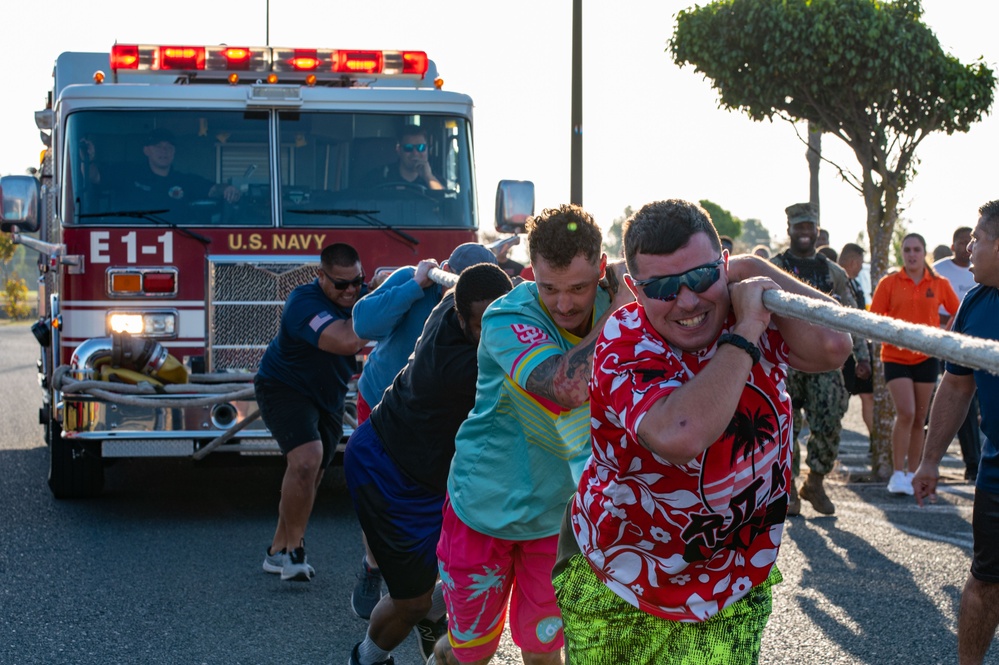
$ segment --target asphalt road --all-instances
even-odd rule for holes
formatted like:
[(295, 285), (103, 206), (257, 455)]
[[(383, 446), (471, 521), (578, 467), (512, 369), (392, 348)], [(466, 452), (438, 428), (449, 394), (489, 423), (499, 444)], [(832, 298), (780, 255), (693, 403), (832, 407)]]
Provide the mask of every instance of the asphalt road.
[[(308, 533), (308, 554), (318, 573), (312, 584), (287, 584), (261, 570), (262, 555), (274, 527), (282, 466), (197, 465), (183, 460), (123, 460), (108, 469), (105, 496), (88, 501), (55, 501), (45, 483), (48, 459), (36, 415), (40, 397), (35, 374), (36, 345), (27, 325), (0, 322), (0, 400), (6, 416), (0, 421), (0, 664), (15, 664), (186, 664), (345, 663), (351, 646), (363, 637), (365, 624), (349, 611), (349, 595), (361, 555), (359, 532), (341, 477), (335, 471), (322, 487)], [(801, 517), (790, 519), (778, 563), (786, 581), (774, 591), (774, 614), (764, 635), (761, 663), (771, 665), (811, 663), (902, 665), (956, 663), (956, 612), (970, 561), (972, 487), (962, 481), (963, 464), (951, 455), (945, 459), (946, 484), (937, 505), (919, 510), (911, 499), (889, 496), (882, 485), (845, 483), (849, 470), (866, 466), (867, 439), (855, 403), (845, 422), (842, 472), (830, 489), (838, 510), (835, 517), (819, 517), (806, 503)], [(395, 653), (398, 665), (420, 663), (412, 637)], [(515, 647), (506, 639), (494, 663), (520, 663)], [(986, 662), (999, 664), (999, 646)]]

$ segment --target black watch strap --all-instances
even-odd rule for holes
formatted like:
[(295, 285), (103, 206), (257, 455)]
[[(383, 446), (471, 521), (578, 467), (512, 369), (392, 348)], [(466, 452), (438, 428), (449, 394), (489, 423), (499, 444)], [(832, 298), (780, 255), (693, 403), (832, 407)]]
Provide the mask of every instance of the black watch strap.
[(717, 347), (726, 344), (730, 344), (746, 352), (751, 358), (754, 364), (760, 363), (761, 353), (757, 346), (745, 338), (739, 335), (731, 333), (724, 333), (718, 338)]

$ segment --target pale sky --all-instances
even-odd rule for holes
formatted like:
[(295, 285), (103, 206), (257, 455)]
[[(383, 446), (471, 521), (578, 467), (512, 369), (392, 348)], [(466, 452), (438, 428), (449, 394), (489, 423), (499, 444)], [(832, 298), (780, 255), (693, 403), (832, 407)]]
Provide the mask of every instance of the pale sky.
[[(665, 50), (674, 27), (674, 14), (693, 3), (676, 1), (624, 0), (612, 3), (583, 1), (584, 93), (584, 205), (603, 226), (622, 214), (625, 207), (665, 198), (710, 199), (741, 218), (761, 218), (776, 242), (786, 238), (785, 206), (808, 198), (808, 174), (804, 148), (787, 122), (755, 123), (743, 115), (718, 110), (716, 92), (690, 68), (676, 68)], [(270, 3), (270, 45), (291, 47), (425, 50), (436, 63), (446, 89), (469, 94), (475, 102), (474, 135), (482, 228), (491, 228), (496, 182), (501, 179), (530, 179), (536, 184), (537, 209), (569, 200), (571, 0), (507, 0), (502, 3), (439, 0), (382, 2)], [(15, 12), (5, 12), (0, 50), (8, 80), (0, 113), (0, 174), (22, 173), (35, 164), (42, 148), (32, 113), (43, 107), (55, 58), (63, 51), (109, 52), (112, 43), (266, 44), (266, 0), (221, 3), (210, 0), (174, 0), (164, 3), (52, 0)], [(987, 166), (987, 150), (999, 144), (999, 121), (993, 113), (966, 134), (931, 136), (920, 146), (918, 174), (905, 193), (903, 216), (931, 247), (950, 244), (954, 227), (975, 225), (979, 205), (999, 196), (999, 188)], [(994, 33), (999, 7), (993, 0), (923, 0), (925, 22), (935, 31), (945, 49), (966, 64), (980, 57), (995, 71), (999, 57)], [(830, 166), (823, 166), (821, 180), (822, 222), (837, 250), (865, 229), (865, 210), (859, 193), (841, 181)], [(856, 171), (855, 159), (836, 138), (825, 137), (825, 155)]]

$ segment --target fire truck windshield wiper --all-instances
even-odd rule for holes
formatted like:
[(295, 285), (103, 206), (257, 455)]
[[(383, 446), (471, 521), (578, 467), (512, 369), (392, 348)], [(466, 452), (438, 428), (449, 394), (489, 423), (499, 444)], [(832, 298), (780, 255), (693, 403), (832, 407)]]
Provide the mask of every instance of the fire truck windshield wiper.
[(94, 213), (82, 213), (77, 215), (78, 219), (108, 217), (124, 217), (140, 219), (144, 219), (159, 225), (165, 225), (191, 238), (199, 241), (207, 245), (211, 243), (211, 239), (203, 235), (180, 226), (164, 219), (158, 216), (170, 212), (168, 209), (156, 209), (154, 210), (121, 211)]
[(373, 216), (381, 211), (377, 210), (350, 209), (290, 209), (286, 211), (292, 213), (310, 215), (332, 215), (356, 218), (378, 228), (391, 232), (402, 238), (415, 246), (420, 243), (419, 239), (384, 222)]

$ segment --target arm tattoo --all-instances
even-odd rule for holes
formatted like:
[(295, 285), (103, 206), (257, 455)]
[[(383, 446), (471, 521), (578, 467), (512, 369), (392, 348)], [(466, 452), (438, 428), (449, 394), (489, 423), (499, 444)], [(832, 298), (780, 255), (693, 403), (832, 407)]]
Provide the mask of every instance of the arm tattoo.
[(528, 377), (526, 384), (527, 391), (552, 401), (556, 401), (554, 387), (554, 380), (557, 369), (562, 359), (562, 356), (554, 356), (544, 361), (536, 368), (531, 373)]
[(544, 361), (532, 371), (527, 380), (526, 387), (528, 391), (558, 404), (572, 408), (586, 402), (588, 398), (587, 392), (596, 340), (585, 345), (576, 347), (564, 355), (552, 357)]

